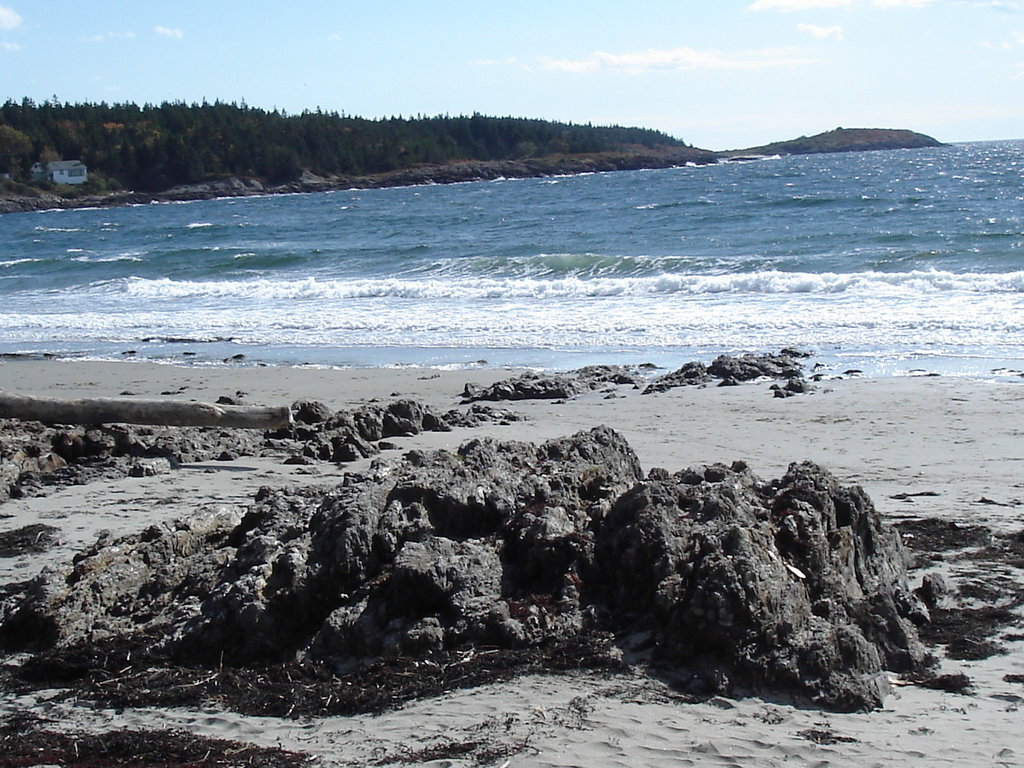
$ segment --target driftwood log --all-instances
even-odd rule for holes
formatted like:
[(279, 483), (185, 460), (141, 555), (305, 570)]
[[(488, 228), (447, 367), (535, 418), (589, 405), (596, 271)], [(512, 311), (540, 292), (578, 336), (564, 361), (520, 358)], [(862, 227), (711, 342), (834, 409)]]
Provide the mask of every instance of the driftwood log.
[(274, 429), (290, 426), (292, 419), (289, 406), (237, 406), (185, 401), (112, 398), (64, 399), (36, 397), (10, 393), (0, 390), (0, 418), (36, 421), (52, 424), (90, 424), (119, 423), (176, 426), (201, 426), (252, 429)]

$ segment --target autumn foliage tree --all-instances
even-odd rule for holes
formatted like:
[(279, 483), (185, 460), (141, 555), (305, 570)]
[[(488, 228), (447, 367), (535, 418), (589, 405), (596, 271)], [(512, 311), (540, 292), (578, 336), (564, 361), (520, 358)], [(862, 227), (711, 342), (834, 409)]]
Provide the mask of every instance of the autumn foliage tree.
[(32, 149), (32, 142), (26, 134), (7, 125), (0, 124), (0, 173), (10, 173), (18, 169), (22, 160), (30, 154)]

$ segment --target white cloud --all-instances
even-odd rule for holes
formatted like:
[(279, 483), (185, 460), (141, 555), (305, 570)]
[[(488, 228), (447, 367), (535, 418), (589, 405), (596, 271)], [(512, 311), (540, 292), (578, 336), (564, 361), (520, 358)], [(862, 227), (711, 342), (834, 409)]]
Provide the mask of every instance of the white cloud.
[(7, 51), (12, 52), (16, 52), (24, 50), (24, 46), (14, 43), (3, 41), (5, 42), (0, 42), (0, 47)]
[[(756, 0), (746, 8), (752, 11), (768, 11), (791, 12), (826, 9), (843, 8), (861, 4), (862, 0)], [(863, 0), (863, 4), (881, 8), (898, 8), (903, 7), (916, 8), (925, 7), (941, 0)], [(1008, 10), (1015, 10), (1019, 8), (1019, 4), (1013, 0), (987, 0), (983, 2), (974, 2), (973, 5)]]
[(852, 4), (853, 0), (756, 0), (746, 9), (755, 11), (768, 10), (774, 10), (784, 12), (791, 12), (818, 9), (844, 7)]
[(154, 27), (154, 32), (158, 35), (173, 39), (181, 39), (183, 36), (183, 30), (176, 28), (169, 28), (161, 26)]
[(923, 7), (931, 4), (938, 0), (873, 0), (873, 5), (877, 7), (884, 8), (910, 7), (913, 8)]
[(838, 40), (843, 40), (843, 28), (839, 26), (824, 27), (812, 24), (800, 23), (797, 26), (798, 30), (812, 35), (821, 39), (825, 39), (830, 37), (834, 37)]
[(601, 61), (593, 55), (589, 58), (584, 60), (565, 60), (545, 59), (542, 63), (543, 68), (549, 70), (580, 74), (595, 72), (601, 68)]
[(580, 74), (592, 73), (603, 70), (621, 71), (630, 74), (638, 74), (655, 71), (686, 71), (702, 69), (741, 70), (750, 71), (773, 67), (802, 66), (817, 63), (802, 54), (798, 49), (783, 48), (735, 53), (724, 53), (712, 50), (697, 50), (686, 46), (676, 49), (660, 50), (656, 49), (620, 54), (596, 51), (584, 59), (570, 60), (545, 59), (542, 64), (545, 69)]
[(23, 19), (17, 12), (12, 9), (5, 6), (0, 6), (0, 29), (13, 29), (21, 25)]
[(503, 65), (516, 66), (519, 62), (518, 58), (514, 56), (503, 59), (496, 59), (492, 58), (488, 59), (480, 59), (471, 63), (477, 66), (481, 66), (490, 67)]
[(115, 39), (131, 39), (135, 37), (135, 32), (124, 32), (120, 33), (116, 32), (109, 32), (107, 33), (88, 35), (84, 35), (80, 38), (83, 42), (100, 43)]

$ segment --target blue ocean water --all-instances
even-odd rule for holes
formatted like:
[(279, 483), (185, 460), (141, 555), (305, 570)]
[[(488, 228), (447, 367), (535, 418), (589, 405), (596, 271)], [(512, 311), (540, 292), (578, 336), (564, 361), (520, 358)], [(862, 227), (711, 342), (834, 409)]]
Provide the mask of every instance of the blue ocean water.
[(552, 178), (218, 200), (121, 208), (10, 214), (0, 218), (0, 352), (121, 359), (130, 351), (137, 358), (213, 364), (242, 353), (248, 363), (355, 366), (512, 364), (565, 369), (596, 362), (653, 363), (667, 367), (728, 352), (804, 348), (835, 369), (858, 368), (870, 375), (895, 375), (923, 370), (949, 374), (1012, 375), (1024, 367), (1024, 142), (994, 142), (927, 149), (775, 158), (710, 166)]

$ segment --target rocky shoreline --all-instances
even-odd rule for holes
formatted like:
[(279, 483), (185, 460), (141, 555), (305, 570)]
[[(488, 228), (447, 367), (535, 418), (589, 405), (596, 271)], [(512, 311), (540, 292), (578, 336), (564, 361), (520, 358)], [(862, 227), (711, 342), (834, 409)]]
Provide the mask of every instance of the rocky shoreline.
[(708, 165), (720, 162), (755, 159), (762, 155), (861, 151), (942, 146), (936, 139), (906, 130), (838, 129), (815, 136), (748, 149), (719, 152), (691, 147), (613, 152), (585, 155), (564, 155), (496, 161), (467, 161), (411, 167), (378, 174), (358, 176), (320, 176), (306, 170), (298, 180), (280, 185), (267, 184), (258, 179), (235, 177), (176, 187), (158, 192), (122, 191), (72, 197), (35, 189), (30, 193), (0, 195), (0, 214), (41, 210), (142, 205), (153, 203), (205, 200), (226, 197), (306, 193), (351, 189), (366, 189), (493, 180), (503, 178), (515, 179), (614, 171), (668, 168), (689, 165)]
[[(900, 538), (883, 524), (862, 490), (842, 488), (828, 473), (811, 464), (793, 465), (786, 477), (764, 484), (742, 464), (642, 473), (636, 455), (614, 430), (599, 428), (539, 445), (478, 439), (463, 444), (457, 452), (416, 452), (347, 477), (337, 488), (259, 493), (251, 508), (202, 513), (112, 541), (102, 539), (77, 557), (71, 572), (49, 571), (25, 587), (25, 597), (7, 600), (0, 626), (0, 647), (45, 653), (16, 674), (43, 682), (72, 675), (66, 655), (116, 640), (141, 662), (242, 667), (298, 657), (314, 670), (339, 670), (379, 660), (410, 660), (437, 664), (437, 658), (487, 648), (532, 656), (558, 646), (588, 647), (592, 657), (612, 665), (627, 655), (661, 665), (687, 693), (708, 695), (774, 689), (801, 694), (830, 709), (868, 709), (880, 706), (888, 688), (883, 670), (923, 673), (930, 663), (913, 625), (928, 621), (928, 609), (910, 591)], [(91, 663), (80, 669), (87, 677), (96, 671)]]
[(321, 192), (352, 189), (367, 189), (493, 180), (503, 178), (535, 178), (586, 173), (665, 168), (689, 164), (704, 165), (718, 162), (718, 155), (710, 151), (686, 148), (662, 151), (609, 153), (584, 156), (565, 156), (502, 161), (469, 161), (409, 168), (374, 175), (324, 177), (306, 171), (297, 181), (279, 185), (266, 184), (256, 178), (230, 178), (176, 187), (160, 192), (121, 191), (78, 197), (67, 197), (51, 192), (0, 197), (0, 214), (40, 210), (130, 206), (154, 203), (191, 201), (221, 198)]
[[(321, 402), (303, 399), (292, 403), (293, 427), (262, 434), (249, 430), (116, 425), (64, 426), (0, 419), (0, 502), (47, 493), (54, 488), (124, 477), (142, 477), (165, 473), (184, 464), (208, 461), (230, 461), (246, 456), (286, 456), (286, 463), (298, 465), (320, 462), (344, 464), (378, 456), (391, 438), (491, 424), (510, 424), (523, 418), (518, 412), (491, 403), (531, 400), (566, 400), (599, 390), (611, 398), (620, 386), (652, 395), (682, 386), (705, 386), (716, 379), (719, 386), (734, 386), (742, 382), (785, 380), (785, 387), (773, 382), (769, 388), (777, 398), (812, 391), (804, 376), (803, 361), (808, 355), (792, 348), (776, 353), (719, 356), (708, 366), (695, 360), (672, 372), (654, 377), (646, 367), (592, 366), (561, 373), (526, 372), (484, 387), (468, 382), (463, 388), (461, 406), (441, 413), (419, 402), (401, 399), (335, 412)], [(218, 405), (245, 405), (247, 396), (242, 392), (218, 397)]]
[[(884, 669), (924, 677), (935, 663), (916, 636), (944, 591), (934, 580), (912, 592), (899, 536), (883, 523), (863, 490), (843, 487), (828, 472), (811, 463), (792, 464), (784, 477), (765, 483), (741, 462), (643, 474), (637, 457), (620, 434), (603, 426), (541, 444), (474, 439), (450, 451), (414, 452), (345, 477), (338, 487), (260, 492), (249, 509), (203, 512), (120, 539), (102, 539), (76, 557), (72, 571), (50, 570), (0, 600), (0, 648), (42, 654), (13, 675), (20, 685), (100, 674), (94, 659), (84, 666), (73, 659), (95, 646), (147, 666), (251, 667), (294, 658), (314, 680), (357, 664), (434, 664), (483, 647), (492, 650), (494, 670), (519, 668), (563, 647), (601, 667), (646, 659), (693, 696), (780, 689), (842, 711), (880, 707), (888, 689)], [(189, 462), (265, 454), (285, 456), (288, 464), (351, 462), (375, 456), (388, 438), (521, 418), (475, 401), (572, 398), (609, 385), (661, 395), (674, 387), (772, 379), (803, 382), (801, 352), (786, 350), (777, 355), (720, 356), (707, 368), (694, 362), (645, 384), (643, 373), (601, 365), (559, 375), (524, 374), (483, 388), (467, 384), (463, 396), (470, 409), (439, 414), (410, 399), (335, 413), (321, 402), (296, 401), (293, 427), (260, 434), (244, 430), (102, 426), (65, 428), (4, 421), (4, 497), (20, 498), (50, 485), (162, 473)], [(6, 533), (4, 545), (46, 548), (57, 528)], [(339, 696), (335, 713), (361, 707)]]
[[(34, 745), (53, 762), (70, 761), (75, 748), (142, 757), (148, 743), (167, 743), (167, 754), (226, 756), (257, 743), (272, 747), (284, 727), (297, 734), (275, 752), (245, 752), (252, 764), (297, 765), (296, 753), (334, 755), (332, 765), (442, 760), (497, 764), (520, 755), (530, 765), (603, 727), (628, 740), (624, 711), (640, 744), (651, 744), (653, 723), (673, 755), (707, 742), (733, 754), (766, 757), (769, 743), (805, 766), (834, 755), (889, 755), (897, 743), (926, 755), (937, 740), (961, 757), (1020, 746), (1005, 726), (1020, 690), (1018, 653), (1024, 590), (1021, 532), (1012, 469), (962, 472), (979, 455), (1014, 455), (1013, 414), (1020, 389), (927, 379), (886, 382), (823, 379), (804, 396), (778, 399), (764, 385), (801, 371), (800, 358), (782, 354), (714, 361), (697, 384), (692, 365), (664, 375), (677, 386), (644, 392), (659, 377), (650, 372), (593, 366), (542, 387), (528, 378), (476, 371), (479, 385), (465, 386), (464, 372), (424, 376), (422, 372), (194, 372), (193, 388), (242, 383), (262, 403), (297, 390), (295, 432), (56, 426), (4, 422), (0, 445), (18, 446), (22, 485), (0, 508), (0, 561), (7, 575), (0, 587), (0, 684), (8, 714), (0, 725), (0, 745)], [(169, 367), (45, 363), (18, 363), (59, 389), (61, 378), (123, 388), (129, 375), (136, 391), (168, 389), (176, 372)], [(117, 529), (87, 540), (66, 563), (53, 559), (76, 503), (92, 518), (106, 505), (159, 507), (176, 494), (176, 505), (140, 524), (129, 510)], [(282, 474), (252, 479), (246, 498), (219, 504), (211, 486), (236, 474), (185, 464), (218, 460), (240, 469), (256, 453), (277, 464)], [(184, 739), (166, 724), (188, 723), (189, 713), (209, 724), (206, 735), (243, 737), (240, 744)], [(749, 464), (807, 453), (824, 457), (758, 476)], [(1000, 732), (946, 746), (946, 731), (965, 721)], [(313, 472), (327, 465), (339, 468), (301, 486), (286, 483), (284, 469)], [(565, 691), (557, 706), (530, 714), (540, 688)], [(389, 743), (381, 730), (405, 718), (415, 734)], [(36, 576), (12, 565), (48, 554), (51, 566)], [(316, 376), (325, 400), (316, 402), (295, 384)], [(422, 732), (441, 695), (445, 718), (434, 731)], [(751, 460), (717, 461), (724, 437), (736, 432), (727, 454)], [(757, 370), (756, 385), (714, 386)], [(486, 391), (512, 396), (488, 402), (461, 402)], [(935, 444), (915, 460), (906, 447), (924, 443), (928, 434)], [(383, 391), (397, 393), (391, 401), (350, 404)], [(249, 715), (260, 723), (248, 732), (227, 727)], [(514, 397), (550, 391), (576, 381), (558, 397)], [(909, 421), (925, 402), (935, 420)], [(525, 704), (500, 703), (522, 687)], [(685, 462), (671, 451), (689, 441)], [(140, 713), (158, 725), (140, 731)]]

